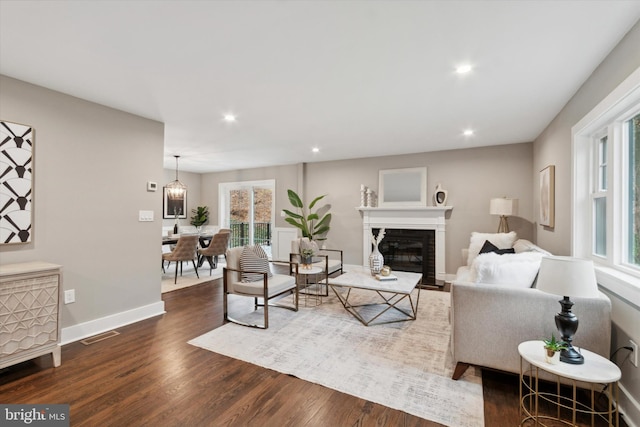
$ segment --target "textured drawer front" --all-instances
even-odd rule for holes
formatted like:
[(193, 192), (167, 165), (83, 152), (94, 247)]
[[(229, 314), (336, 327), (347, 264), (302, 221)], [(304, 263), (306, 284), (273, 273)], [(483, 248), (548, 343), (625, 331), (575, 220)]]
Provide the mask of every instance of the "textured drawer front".
[(58, 317), (59, 303), (58, 299), (59, 275), (55, 274), (38, 277), (22, 279), (0, 284), (0, 356), (6, 356), (58, 341)]

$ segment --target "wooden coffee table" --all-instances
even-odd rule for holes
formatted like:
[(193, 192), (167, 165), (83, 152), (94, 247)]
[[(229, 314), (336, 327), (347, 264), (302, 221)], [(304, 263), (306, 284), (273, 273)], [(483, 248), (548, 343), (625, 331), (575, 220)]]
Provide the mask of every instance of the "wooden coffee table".
[[(419, 273), (395, 271), (391, 273), (398, 278), (392, 281), (380, 281), (371, 275), (369, 267), (350, 265), (345, 265), (344, 269), (345, 273), (337, 277), (329, 278), (328, 285), (332, 289), (347, 311), (360, 321), (365, 326), (415, 320), (417, 316), (420, 292), (419, 286), (423, 275)], [(377, 301), (363, 304), (351, 304), (350, 297), (353, 289), (366, 290), (370, 291)], [(374, 322), (391, 309), (403, 315), (398, 319)], [(365, 319), (363, 311), (369, 307), (380, 307), (382, 310), (376, 310)], [(398, 303), (405, 300), (409, 302), (410, 310), (399, 307)], [(418, 293), (414, 303), (411, 293), (418, 287)]]

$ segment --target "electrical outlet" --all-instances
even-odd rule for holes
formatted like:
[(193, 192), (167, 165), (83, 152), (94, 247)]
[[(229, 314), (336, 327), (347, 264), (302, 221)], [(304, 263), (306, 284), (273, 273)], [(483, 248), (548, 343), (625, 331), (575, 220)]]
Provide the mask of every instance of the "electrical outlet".
[(64, 300), (65, 304), (75, 303), (75, 290), (73, 289), (70, 290), (66, 290), (64, 293)]
[(629, 341), (631, 347), (633, 348), (632, 354), (630, 356), (631, 363), (636, 367), (638, 367), (638, 344), (637, 344), (632, 340)]

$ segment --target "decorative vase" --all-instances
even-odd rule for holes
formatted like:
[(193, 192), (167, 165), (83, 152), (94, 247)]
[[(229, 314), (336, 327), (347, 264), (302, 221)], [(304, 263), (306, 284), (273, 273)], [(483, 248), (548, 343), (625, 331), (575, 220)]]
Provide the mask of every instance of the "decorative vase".
[(560, 359), (560, 351), (556, 351), (545, 348), (544, 350), (545, 352), (545, 360), (547, 363), (555, 365), (559, 363)]
[(439, 207), (442, 206), (446, 206), (446, 203), (448, 194), (447, 190), (442, 189), (440, 183), (438, 183), (434, 192), (434, 201), (435, 205)]
[(378, 245), (374, 243), (374, 248), (372, 252), (369, 257), (369, 264), (372, 276), (379, 275), (384, 264), (384, 259), (383, 255), (379, 252)]
[(173, 230), (173, 234), (176, 235), (178, 234), (178, 226), (177, 221), (174, 225)]

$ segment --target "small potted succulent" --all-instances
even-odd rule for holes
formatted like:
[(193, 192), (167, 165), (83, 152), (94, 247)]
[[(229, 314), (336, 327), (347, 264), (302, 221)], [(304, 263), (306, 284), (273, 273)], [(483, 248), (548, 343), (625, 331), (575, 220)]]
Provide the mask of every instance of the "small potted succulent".
[(301, 250), (301, 263), (304, 269), (305, 268), (309, 268), (313, 261), (312, 257), (313, 257), (314, 253), (313, 249), (307, 248)]
[(547, 363), (552, 364), (558, 364), (560, 357), (560, 352), (568, 347), (563, 341), (556, 340), (555, 336), (552, 334), (550, 339), (543, 340), (544, 344), (545, 354), (545, 359)]

